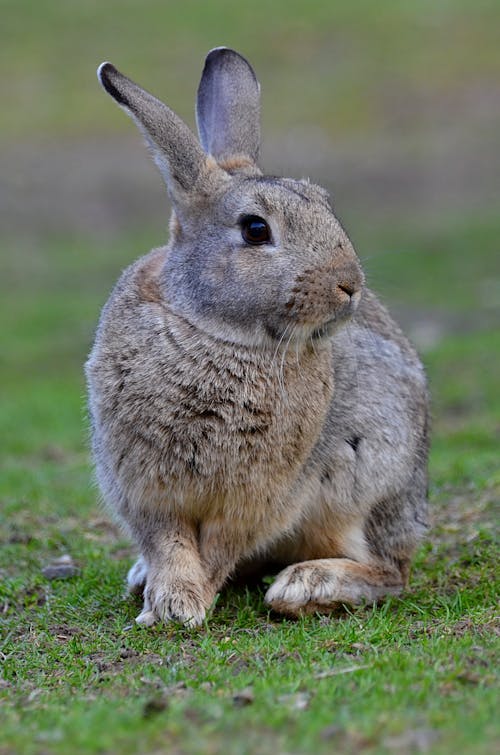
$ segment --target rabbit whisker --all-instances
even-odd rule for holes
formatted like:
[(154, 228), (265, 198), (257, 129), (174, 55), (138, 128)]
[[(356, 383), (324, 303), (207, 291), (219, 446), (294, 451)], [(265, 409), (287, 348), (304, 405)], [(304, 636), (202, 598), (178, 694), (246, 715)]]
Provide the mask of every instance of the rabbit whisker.
[[(275, 365), (278, 352), (280, 347), (288, 332), (288, 329), (293, 325), (290, 323), (288, 323), (285, 328), (280, 338), (273, 355), (270, 365), (270, 373), (272, 374)], [(281, 383), (280, 378), (280, 371), (278, 371), (278, 380), (283, 393), (284, 391), (284, 387)]]
[(283, 396), (286, 393), (285, 388), (285, 382), (284, 377), (286, 357), (289, 348), (293, 337), (295, 332), (293, 325), (292, 324), (292, 329), (289, 337), (285, 347), (283, 353), (281, 361), (279, 374), (281, 375), (281, 379), (280, 384), (282, 386)]

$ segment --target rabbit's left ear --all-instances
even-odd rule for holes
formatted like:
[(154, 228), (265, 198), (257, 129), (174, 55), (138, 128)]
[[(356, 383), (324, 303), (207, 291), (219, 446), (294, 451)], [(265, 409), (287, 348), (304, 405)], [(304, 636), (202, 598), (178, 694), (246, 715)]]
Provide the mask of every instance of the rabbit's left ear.
[(98, 68), (98, 78), (103, 87), (128, 114), (133, 117), (151, 149), (155, 161), (165, 179), (170, 196), (175, 206), (189, 197), (206, 162), (206, 156), (195, 137), (186, 124), (166, 105), (118, 71), (111, 63), (105, 62)]
[(211, 50), (206, 59), (197, 95), (196, 117), (201, 144), (206, 152), (210, 154), (220, 163), (237, 156), (247, 158), (256, 164), (260, 145), (260, 86), (252, 68), (245, 58), (229, 48), (221, 47)]

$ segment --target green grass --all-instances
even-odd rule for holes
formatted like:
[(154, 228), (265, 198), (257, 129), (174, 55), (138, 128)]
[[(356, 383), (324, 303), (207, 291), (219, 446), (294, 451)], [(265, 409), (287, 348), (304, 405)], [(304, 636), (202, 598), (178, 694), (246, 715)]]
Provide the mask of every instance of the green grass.
[[(369, 237), (366, 229), (354, 229), (359, 238), (360, 252), (370, 285), (387, 297), (393, 306), (425, 309), (426, 313), (448, 321), (449, 326), (457, 322), (464, 331), (476, 328), (478, 321), (494, 323), (500, 304), (500, 269), (498, 259), (498, 213), (483, 212), (461, 218), (442, 218), (437, 224), (427, 223), (425, 228), (415, 226), (415, 221), (406, 217), (403, 229), (392, 224), (386, 229), (377, 229), (375, 240)], [(369, 257), (362, 254), (365, 249), (370, 251)]]
[[(167, 745), (181, 752), (331, 752), (333, 744), (342, 751), (386, 752), (392, 740), (407, 739), (409, 731), (433, 737), (433, 752), (489, 752), (487, 741), (493, 735), (495, 646), (491, 606), (495, 595), (489, 574), (494, 565), (493, 546), (484, 532), (462, 545), (426, 547), (419, 557), (411, 596), (386, 602), (380, 609), (363, 608), (345, 616), (286, 622), (267, 615), (259, 594), (232, 591), (224, 597), (206, 626), (194, 632), (166, 626), (145, 632), (132, 624), (138, 606), (121, 598), (124, 557), (104, 543), (106, 531), (100, 520), (81, 520), (78, 534), (37, 537), (25, 544), (21, 567), (32, 577), (13, 576), (4, 599), (10, 606), (11, 629), (4, 646), (4, 707), (2, 731), (6, 743), (14, 742), (18, 751), (66, 753), (70, 742), (74, 752), (152, 752)], [(82, 576), (72, 581), (48, 584), (34, 573), (39, 556), (69, 545), (83, 567)], [(235, 699), (240, 691), (251, 689), (250, 704), (240, 707)]]

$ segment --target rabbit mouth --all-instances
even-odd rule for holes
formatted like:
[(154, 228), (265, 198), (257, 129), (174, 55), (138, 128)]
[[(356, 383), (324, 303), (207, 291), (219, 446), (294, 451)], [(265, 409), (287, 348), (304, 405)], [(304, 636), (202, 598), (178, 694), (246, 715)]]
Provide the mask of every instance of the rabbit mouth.
[(338, 308), (336, 312), (321, 323), (312, 325), (306, 326), (308, 332), (307, 337), (315, 341), (331, 337), (336, 330), (350, 320), (357, 308), (359, 300), (359, 296), (355, 293), (350, 302)]
[(288, 311), (286, 315), (273, 323), (265, 323), (265, 331), (272, 340), (281, 342), (288, 338), (294, 342), (320, 341), (331, 337), (337, 329), (349, 321), (356, 311), (363, 293), (359, 290), (349, 295), (349, 301), (343, 302), (332, 310), (324, 312), (323, 318), (318, 311), (316, 317), (304, 316), (304, 312)]
[(273, 341), (281, 343), (285, 341), (289, 338), (291, 342), (300, 342), (305, 343), (311, 340), (315, 342), (330, 338), (338, 328), (350, 319), (351, 312), (338, 313), (319, 325), (314, 326), (310, 324), (302, 323), (295, 323), (277, 327), (266, 325), (266, 330), (267, 334)]
[(338, 326), (346, 321), (347, 317), (340, 317), (335, 316), (328, 320), (320, 326), (315, 328), (309, 337), (313, 340), (319, 340), (330, 337), (338, 327)]
[(360, 292), (356, 292), (352, 297), (347, 307), (340, 308), (338, 312), (320, 325), (314, 328), (310, 337), (314, 340), (318, 340), (330, 337), (338, 327), (348, 322), (356, 310), (361, 296)]

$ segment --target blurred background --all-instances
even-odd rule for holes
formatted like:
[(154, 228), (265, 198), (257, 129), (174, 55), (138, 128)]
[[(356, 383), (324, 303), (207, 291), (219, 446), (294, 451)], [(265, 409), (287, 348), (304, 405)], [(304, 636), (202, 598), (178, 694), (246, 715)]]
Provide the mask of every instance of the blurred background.
[[(362, 259), (369, 282), (392, 309), (421, 350), (432, 380), (436, 431), (433, 471), (435, 484), (447, 478), (454, 463), (459, 480), (492, 473), (455, 449), (486, 447), (492, 461), (499, 425), (498, 404), (500, 284), (499, 148), (500, 144), (500, 4), (495, 0), (357, 0), (280, 0), (237, 3), (226, 0), (106, 0), (1, 0), (0, 220), (1, 250), (2, 394), (0, 412), (4, 450), (12, 461), (9, 474), (17, 477), (33, 459), (81, 459), (82, 482), (88, 478), (82, 365), (89, 349), (100, 308), (121, 269), (142, 253), (166, 240), (169, 213), (164, 188), (134, 125), (98, 85), (94, 70), (106, 59), (162, 99), (194, 127), (194, 97), (206, 52), (218, 44), (236, 48), (250, 60), (262, 85), (262, 164), (267, 172), (309, 178), (328, 187), (335, 208)], [(91, 500), (85, 484), (80, 497)]]

